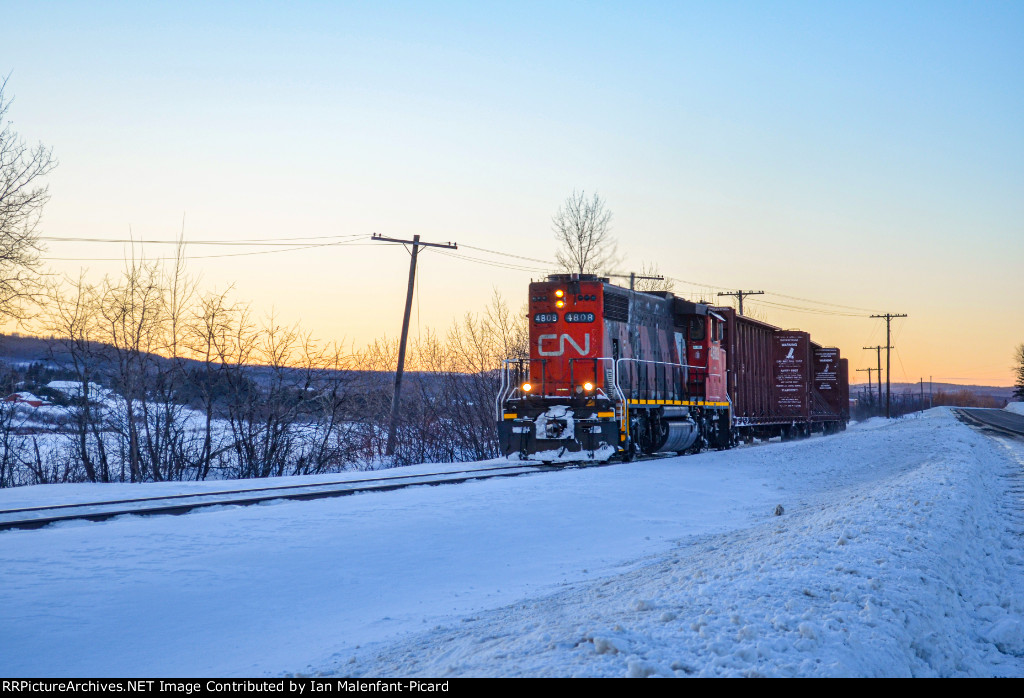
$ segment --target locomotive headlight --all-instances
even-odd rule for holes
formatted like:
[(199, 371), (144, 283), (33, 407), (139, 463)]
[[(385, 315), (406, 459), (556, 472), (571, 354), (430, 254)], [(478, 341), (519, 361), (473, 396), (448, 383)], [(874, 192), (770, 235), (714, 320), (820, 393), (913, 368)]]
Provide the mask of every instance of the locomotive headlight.
[(591, 382), (584, 382), (583, 387), (584, 391), (589, 392), (593, 390), (594, 386)]
[(557, 308), (561, 308), (564, 307), (565, 303), (563, 300), (557, 300), (555, 304)]
[(555, 294), (556, 298), (563, 298), (564, 296), (564, 291), (559, 289), (555, 291)]
[(532, 385), (528, 382), (522, 384), (522, 388), (523, 392), (530, 392), (532, 388)]

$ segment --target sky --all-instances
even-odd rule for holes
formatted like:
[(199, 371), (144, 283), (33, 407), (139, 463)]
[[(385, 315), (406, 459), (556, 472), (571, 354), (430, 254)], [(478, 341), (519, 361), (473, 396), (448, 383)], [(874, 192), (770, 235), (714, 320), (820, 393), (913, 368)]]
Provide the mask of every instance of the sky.
[[(228, 288), (262, 314), (301, 324), (322, 340), (360, 345), (399, 333), (410, 259), (400, 246), (370, 242), (371, 234), (459, 244), (459, 252), (427, 251), (420, 258), (412, 336), (484, 309), (496, 289), (515, 308), (526, 300), (528, 282), (550, 272), (556, 252), (550, 217), (574, 189), (600, 194), (611, 210), (624, 274), (654, 263), (684, 297), (717, 301), (717, 292), (740, 289), (767, 291), (744, 302), (749, 314), (781, 327), (807, 329), (818, 343), (839, 346), (857, 381), (876, 356), (861, 347), (885, 344), (884, 323), (869, 314), (906, 313), (893, 323), (893, 380), (1010, 385), (1013, 348), (1024, 340), (1024, 76), (1024, 4), (1010, 2), (606, 3), (54, 3), (11, 3), (0, 26), (0, 60), (16, 130), (27, 140), (51, 145), (61, 164), (49, 177), (51, 196), (41, 228), (45, 237), (154, 240), (225, 241), (276, 240), (304, 248), (189, 246), (190, 268), (208, 289)], [(117, 273), (125, 243), (47, 241), (50, 270), (67, 275)], [(142, 254), (166, 255), (167, 245), (148, 244)]]

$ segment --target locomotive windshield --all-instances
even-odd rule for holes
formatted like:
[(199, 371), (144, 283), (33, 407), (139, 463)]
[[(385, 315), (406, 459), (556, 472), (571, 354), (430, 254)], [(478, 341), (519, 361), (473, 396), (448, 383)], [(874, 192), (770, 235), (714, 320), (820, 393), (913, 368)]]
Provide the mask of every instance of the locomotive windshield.
[(691, 341), (702, 341), (705, 337), (705, 332), (704, 319), (700, 317), (690, 319), (690, 337)]

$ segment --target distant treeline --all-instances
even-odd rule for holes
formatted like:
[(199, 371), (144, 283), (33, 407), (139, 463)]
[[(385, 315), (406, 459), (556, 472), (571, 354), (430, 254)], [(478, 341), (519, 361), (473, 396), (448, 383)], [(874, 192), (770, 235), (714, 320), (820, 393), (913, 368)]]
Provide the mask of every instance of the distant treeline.
[[(179, 264), (169, 269), (156, 263), (130, 263), (121, 278), (89, 283), (82, 278), (50, 287), (36, 333), (54, 337), (45, 341), (45, 356), (11, 356), (0, 375), (5, 396), (22, 389), (55, 404), (38, 410), (14, 401), (0, 404), (0, 486), (61, 482), (131, 482), (264, 477), (378, 468), (417, 462), (476, 460), (498, 455), (494, 411), (501, 359), (525, 353), (527, 330), (523, 313), (512, 313), (497, 294), (489, 307), (456, 323), (443, 335), (430, 331), (410, 344), (394, 458), (384, 459), (398, 341), (383, 339), (357, 350), (316, 342), (307, 330), (279, 325), (273, 316), (257, 320), (248, 306), (234, 302), (227, 293), (200, 293)], [(78, 389), (55, 391), (44, 387), (54, 380), (71, 381)]]
[[(1009, 400), (987, 393), (980, 393), (969, 387), (952, 390), (938, 390), (933, 393), (901, 391), (892, 393), (890, 399), (890, 414), (895, 417), (937, 406), (981, 407), (988, 408), (1003, 408)], [(884, 388), (879, 401), (877, 387), (869, 391), (865, 385), (852, 386), (851, 396), (858, 400), (851, 413), (853, 419), (861, 420), (876, 416), (885, 416), (886, 401)]]

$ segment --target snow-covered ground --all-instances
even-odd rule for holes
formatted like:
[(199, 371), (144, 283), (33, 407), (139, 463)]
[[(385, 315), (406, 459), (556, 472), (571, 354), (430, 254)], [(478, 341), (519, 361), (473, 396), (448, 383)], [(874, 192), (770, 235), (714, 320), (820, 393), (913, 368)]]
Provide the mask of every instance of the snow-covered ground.
[[(983, 436), (956, 421), (945, 407), (914, 418), (868, 421), (838, 435), (648, 462), (315, 501), (205, 510), (178, 517), (135, 517), (0, 533), (0, 674), (5, 676), (152, 675), (277, 675), (285, 673), (368, 676), (557, 675), (617, 676), (798, 675), (1024, 676), (1024, 510), (1024, 447), (1020, 441)], [(138, 496), (154, 494), (151, 485), (37, 487), (0, 491), (0, 508), (90, 498), (99, 492)], [(162, 485), (161, 494), (197, 485)]]

